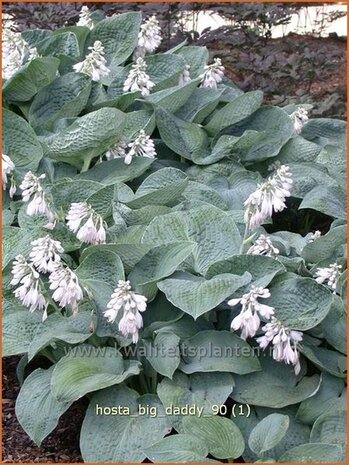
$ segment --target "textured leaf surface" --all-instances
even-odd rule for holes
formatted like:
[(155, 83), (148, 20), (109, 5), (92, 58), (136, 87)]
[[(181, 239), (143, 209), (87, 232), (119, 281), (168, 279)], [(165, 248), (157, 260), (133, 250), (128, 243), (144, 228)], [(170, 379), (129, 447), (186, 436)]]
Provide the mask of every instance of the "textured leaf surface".
[(71, 403), (63, 403), (56, 400), (51, 393), (50, 384), (53, 368), (52, 366), (49, 370), (37, 369), (26, 378), (17, 398), (15, 410), (17, 418), (22, 427), (32, 440), (39, 446), (43, 439), (51, 433), (57, 425), (61, 415), (70, 407)]
[(324, 413), (318, 417), (313, 426), (310, 437), (310, 442), (318, 442), (330, 444), (336, 444), (342, 447), (343, 453), (345, 453), (347, 441), (346, 426), (346, 413), (345, 409), (342, 409), (328, 413)]
[(275, 413), (267, 416), (260, 422), (258, 424), (252, 431), (249, 438), (249, 446), (255, 453), (259, 455), (262, 453), (267, 451), (277, 445), (283, 438), (287, 432), (289, 425), (289, 418), (287, 415), (283, 415)]
[(31, 313), (26, 310), (10, 313), (6, 313), (3, 317), (3, 357), (26, 353), (28, 350), (30, 345), (33, 340), (38, 327), (40, 326), (42, 317), (39, 313)]
[(229, 372), (244, 375), (255, 371), (260, 370), (260, 364), (251, 347), (244, 341), (236, 335), (227, 331), (202, 331), (192, 337), (185, 340), (181, 346), (182, 360), (179, 369), (188, 374), (196, 372)]
[[(145, 450), (163, 438), (172, 429), (157, 396), (147, 394), (140, 398), (137, 392), (123, 385), (104, 390), (95, 394), (90, 401), (82, 427), (80, 439), (80, 448), (85, 462), (109, 462), (113, 463), (128, 462), (142, 462), (146, 457)], [(96, 406), (119, 406), (129, 408), (130, 415), (96, 415)], [(158, 407), (158, 417), (152, 418), (148, 415), (140, 416), (138, 413), (139, 405)]]
[(160, 462), (171, 463), (202, 462), (207, 462), (204, 459), (208, 453), (207, 446), (204, 441), (192, 435), (184, 434), (176, 434), (178, 435), (168, 436), (145, 450), (148, 458), (154, 463)]
[(207, 206), (187, 212), (184, 217), (181, 212), (177, 212), (155, 218), (147, 228), (143, 236), (143, 243), (150, 243), (155, 245), (159, 245), (174, 241), (185, 240), (196, 242), (197, 246), (190, 258), (190, 262), (188, 261), (195, 271), (204, 274), (210, 265), (215, 262), (231, 256), (238, 253), (241, 239), (238, 229), (233, 220), (228, 217), (224, 212), (212, 206)]
[[(172, 380), (168, 379), (164, 379), (158, 384), (157, 391), (159, 397), (164, 407), (164, 408), (179, 407), (183, 407), (186, 405), (196, 405), (204, 408), (203, 414), (208, 415), (212, 415), (212, 405), (220, 405), (224, 403), (234, 388), (234, 381), (231, 374), (219, 372), (215, 373), (194, 373), (189, 376), (177, 371), (174, 375)], [(170, 415), (169, 418), (177, 432), (184, 433), (182, 422), (186, 415)]]
[(206, 443), (210, 454), (219, 459), (232, 458), (236, 458), (240, 457), (244, 450), (245, 446), (244, 440), (239, 428), (235, 425), (233, 421), (227, 418), (216, 416), (209, 417), (188, 417), (184, 418), (183, 423), (184, 429), (187, 434), (192, 434), (201, 439)]
[(171, 379), (180, 362), (180, 357), (179, 344), (180, 338), (176, 335), (164, 331), (157, 334), (152, 345), (148, 343), (145, 345), (148, 347), (149, 353), (147, 350), (147, 359), (155, 370), (162, 375)]
[(340, 447), (335, 445), (319, 443), (310, 443), (308, 444), (304, 444), (293, 448), (289, 450), (280, 457), (279, 460), (281, 462), (296, 463), (294, 462), (305, 463), (313, 462), (316, 463), (331, 463), (340, 462), (343, 460), (342, 456), (342, 452)]
[(221, 274), (213, 277), (209, 280), (187, 273), (179, 273), (175, 274), (173, 278), (167, 279), (158, 283), (159, 289), (164, 292), (168, 300), (176, 306), (193, 317), (195, 319), (218, 305), (235, 292), (239, 288), (249, 283), (251, 278), (250, 273), (245, 273), (241, 276), (230, 274)]

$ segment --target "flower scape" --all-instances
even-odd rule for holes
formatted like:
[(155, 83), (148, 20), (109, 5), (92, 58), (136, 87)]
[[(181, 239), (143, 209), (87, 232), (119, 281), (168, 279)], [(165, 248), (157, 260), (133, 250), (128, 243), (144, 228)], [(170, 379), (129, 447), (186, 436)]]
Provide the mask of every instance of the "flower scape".
[[(224, 64), (219, 56), (210, 57), (207, 48), (183, 43), (160, 54), (161, 28), (155, 16), (142, 19), (140, 13), (132, 12), (103, 18), (95, 16), (84, 5), (77, 25), (55, 31), (31, 30), (21, 33), (3, 29), (3, 143), (2, 166), (3, 198), (3, 356), (21, 355), (21, 371), (29, 361), (48, 361), (25, 378), (16, 402), (16, 415), (25, 432), (38, 446), (55, 429), (62, 414), (84, 395), (89, 400), (80, 434), (81, 455), (85, 462), (295, 462), (345, 462), (346, 278), (345, 121), (312, 117), (310, 105), (264, 106), (262, 91), (242, 92), (225, 74)], [(98, 415), (99, 406), (127, 408), (130, 415)]]

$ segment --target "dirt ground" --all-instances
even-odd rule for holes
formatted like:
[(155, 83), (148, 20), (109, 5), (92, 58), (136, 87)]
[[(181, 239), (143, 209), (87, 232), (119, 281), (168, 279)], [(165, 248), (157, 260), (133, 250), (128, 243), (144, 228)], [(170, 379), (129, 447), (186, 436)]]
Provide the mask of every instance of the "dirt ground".
[(3, 455), (2, 459), (2, 463), (26, 463), (30, 462), (47, 463), (70, 463), (83, 462), (79, 450), (79, 433), (83, 419), (85, 410), (87, 405), (84, 399), (76, 403), (62, 416), (58, 425), (54, 431), (44, 440), (40, 448), (28, 437), (16, 419), (15, 410), (15, 401), (20, 388), (16, 375), (16, 366), (20, 357), (10, 357), (3, 360), (2, 412), (3, 411), (2, 439), (3, 443), (2, 451)]

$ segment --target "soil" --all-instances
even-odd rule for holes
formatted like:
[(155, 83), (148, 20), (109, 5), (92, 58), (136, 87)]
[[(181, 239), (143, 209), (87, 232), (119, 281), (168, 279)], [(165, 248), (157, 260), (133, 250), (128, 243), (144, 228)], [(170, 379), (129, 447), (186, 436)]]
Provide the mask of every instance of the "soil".
[(87, 405), (85, 399), (74, 403), (70, 409), (62, 416), (57, 427), (43, 442), (40, 448), (29, 438), (18, 422), (15, 413), (15, 403), (20, 387), (16, 374), (16, 367), (20, 357), (10, 357), (3, 359), (2, 414), (2, 439), (3, 443), (2, 448), (2, 463), (73, 463), (82, 462), (79, 447), (79, 434)]

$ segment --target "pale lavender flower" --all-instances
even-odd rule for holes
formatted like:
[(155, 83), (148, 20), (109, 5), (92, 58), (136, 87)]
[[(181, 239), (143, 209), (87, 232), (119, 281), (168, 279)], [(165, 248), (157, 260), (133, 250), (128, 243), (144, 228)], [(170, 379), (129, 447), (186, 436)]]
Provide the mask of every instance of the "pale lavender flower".
[[(8, 181), (7, 176), (12, 174), (15, 168), (15, 164), (14, 163), (8, 155), (2, 154), (2, 180), (3, 190), (6, 190)], [(11, 186), (9, 192), (10, 197), (12, 198), (16, 191), (16, 188), (14, 180), (12, 175), (11, 182)]]
[(338, 283), (338, 280), (341, 274), (342, 265), (338, 265), (337, 263), (332, 263), (329, 267), (317, 268), (317, 270), (315, 275), (316, 277), (316, 281), (321, 284), (327, 284), (332, 289), (335, 294)]
[(162, 40), (161, 33), (161, 29), (158, 21), (154, 15), (153, 15), (141, 26), (138, 38), (138, 47), (146, 53), (153, 53), (159, 46)]
[(294, 124), (294, 129), (296, 134), (300, 134), (304, 125), (305, 122), (308, 121), (308, 113), (304, 108), (300, 107), (295, 111), (290, 116)]
[(133, 343), (137, 343), (139, 338), (139, 331), (143, 325), (143, 319), (140, 312), (145, 312), (147, 305), (147, 298), (132, 291), (129, 281), (118, 280), (118, 284), (111, 297), (111, 299), (107, 306), (107, 310), (103, 313), (109, 322), (114, 322), (118, 315), (119, 311), (124, 312), (119, 322), (119, 329), (123, 336), (127, 337), (132, 336)]
[(260, 316), (261, 316), (268, 320), (274, 313), (274, 307), (259, 303), (257, 299), (270, 297), (270, 293), (268, 289), (252, 286), (250, 291), (242, 296), (242, 298), (235, 298), (228, 301), (228, 305), (233, 306), (241, 304), (242, 308), (239, 314), (232, 320), (231, 327), (234, 331), (241, 329), (242, 331), (240, 337), (245, 340), (249, 337), (253, 337), (256, 333), (260, 325)]
[(262, 233), (256, 240), (254, 244), (251, 246), (247, 252), (247, 254), (256, 255), (262, 255), (266, 256), (273, 257), (277, 256), (279, 253), (279, 249), (273, 246), (270, 237), (266, 236)]
[(190, 67), (189, 65), (185, 65), (185, 68), (183, 72), (180, 76), (179, 79), (179, 84), (177, 85), (183, 85), (191, 81), (190, 72)]
[(80, 202), (76, 203), (72, 203), (69, 211), (66, 217), (68, 228), (74, 232), (79, 240), (82, 242), (93, 244), (105, 243), (106, 239), (106, 233), (102, 216), (96, 213), (91, 206), (85, 202)]
[(89, 75), (93, 81), (100, 81), (102, 77), (109, 76), (110, 70), (106, 65), (107, 61), (104, 57), (104, 47), (100, 41), (95, 41), (92, 47), (87, 48), (92, 51), (85, 57), (85, 60), (74, 65), (73, 68), (76, 72), (80, 72)]
[(46, 236), (35, 240), (30, 243), (33, 247), (29, 255), (29, 258), (33, 266), (40, 272), (46, 273), (47, 272), (53, 272), (61, 260), (60, 254), (64, 253), (64, 250), (60, 242), (52, 239), (48, 234)]
[(48, 199), (46, 194), (40, 182), (40, 180), (45, 178), (47, 175), (43, 174), (38, 177), (30, 171), (25, 175), (20, 187), (22, 191), (22, 198), (23, 202), (28, 202), (26, 211), (29, 216), (44, 215), (49, 219), (49, 225), (54, 223), (54, 215), (49, 205)]
[(151, 90), (155, 84), (151, 81), (149, 76), (146, 72), (147, 68), (147, 64), (142, 57), (139, 57), (133, 65), (129, 73), (127, 78), (124, 83), (123, 92), (131, 92), (140, 91), (143, 97), (149, 95)]
[(132, 142), (127, 145), (130, 149), (124, 158), (124, 162), (128, 165), (132, 162), (133, 157), (138, 157), (155, 158), (157, 154), (156, 153), (153, 140), (151, 139), (149, 135), (146, 135), (145, 131), (142, 129), (136, 139)]
[(50, 289), (54, 291), (52, 297), (62, 308), (70, 306), (74, 315), (78, 312), (78, 303), (83, 299), (83, 291), (79, 284), (78, 276), (68, 267), (64, 266), (62, 262), (59, 262), (54, 271), (49, 275)]
[(81, 9), (80, 12), (79, 17), (79, 21), (75, 24), (78, 26), (84, 26), (90, 28), (88, 29), (93, 29), (94, 25), (93, 18), (92, 20), (91, 13), (88, 7), (84, 5)]
[(225, 69), (222, 63), (220, 58), (215, 58), (213, 64), (205, 66), (203, 75), (201, 83), (201, 87), (206, 88), (212, 88), (217, 89), (217, 84), (221, 82), (223, 78)]
[(126, 142), (124, 140), (120, 140), (112, 147), (106, 152), (105, 157), (106, 155), (107, 160), (110, 160), (118, 158), (125, 158), (126, 156), (126, 150), (128, 146)]

